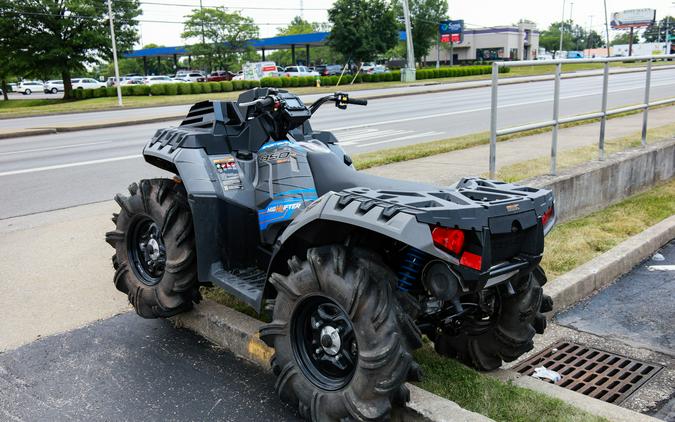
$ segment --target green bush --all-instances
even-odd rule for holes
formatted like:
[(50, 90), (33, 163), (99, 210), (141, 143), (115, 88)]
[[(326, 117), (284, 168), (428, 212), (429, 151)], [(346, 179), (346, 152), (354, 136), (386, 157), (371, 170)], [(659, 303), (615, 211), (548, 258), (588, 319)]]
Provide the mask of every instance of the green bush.
[(209, 83), (200, 83), (200, 84), (202, 87), (202, 92), (205, 93), (211, 93), (211, 87)]
[(101, 88), (94, 89), (93, 96), (95, 98), (105, 97), (106, 95), (106, 89), (105, 87), (101, 87)]
[(87, 99), (93, 97), (93, 93), (94, 89), (83, 89), (83, 98)]
[(289, 87), (291, 83), (291, 78), (289, 77), (287, 77), (283, 76), (285, 77), (281, 77), (282, 87)]
[(107, 98), (108, 97), (113, 97), (117, 96), (117, 91), (116, 87), (108, 87), (106, 88), (105, 89)]
[(178, 83), (172, 83), (170, 84), (166, 84), (165, 87), (165, 95), (177, 95), (178, 93)]
[(165, 95), (165, 84), (157, 84), (153, 85), (150, 85), (150, 94), (154, 96)]
[(387, 82), (391, 82), (393, 80), (393, 76), (391, 72), (387, 72), (383, 74), (382, 75), (382, 80)]
[(236, 91), (242, 90), (244, 87), (243, 81), (241, 80), (234, 80), (232, 81), (233, 85), (233, 90)]
[(211, 92), (221, 92), (221, 86), (219, 82), (208, 82), (209, 86), (210, 86)]
[(290, 79), (290, 86), (293, 87), (298, 87), (299, 85), (299, 77), (293, 77), (291, 78)]
[(137, 96), (146, 96), (150, 94), (151, 90), (150, 86), (148, 85), (133, 85), (132, 88), (132, 95)]
[(180, 95), (186, 95), (191, 93), (191, 87), (189, 83), (177, 83), (177, 93)]
[(401, 79), (401, 74), (400, 70), (396, 70), (391, 72), (393, 82), (394, 81), (400, 81)]
[(229, 92), (233, 91), (233, 86), (231, 81), (222, 81), (221, 83), (220, 81), (221, 87), (221, 91), (224, 92)]
[(76, 89), (72, 91), (72, 97), (75, 99), (82, 99), (82, 90), (78, 89)]
[(121, 91), (123, 96), (130, 96), (134, 95), (133, 92), (133, 85), (123, 85), (125, 86), (121, 86)]
[(314, 76), (303, 76), (305, 77), (300, 77), (300, 86), (314, 86), (315, 84), (316, 77)]
[(193, 83), (189, 83), (190, 87), (190, 90), (191, 94), (200, 94), (203, 92), (202, 87), (202, 83), (194, 82)]
[(282, 86), (282, 78), (276, 77), (265, 77), (260, 80), (260, 86), (263, 87), (281, 88)]

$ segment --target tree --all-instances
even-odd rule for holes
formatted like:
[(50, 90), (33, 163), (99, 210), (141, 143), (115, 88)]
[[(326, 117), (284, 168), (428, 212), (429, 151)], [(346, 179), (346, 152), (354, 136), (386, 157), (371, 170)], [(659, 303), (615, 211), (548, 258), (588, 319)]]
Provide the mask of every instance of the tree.
[(247, 41), (258, 38), (258, 28), (251, 18), (243, 16), (238, 12), (228, 12), (223, 8), (194, 9), (185, 22), (182, 38), (187, 39), (198, 38), (201, 42), (190, 46), (191, 54), (206, 56), (211, 69), (214, 65), (220, 69), (227, 69), (239, 61), (239, 56), (245, 51), (251, 48)]
[[(630, 33), (629, 31), (626, 31), (616, 36), (611, 40), (610, 45), (614, 46), (616, 45), (620, 45), (631, 44)], [(632, 44), (636, 44), (639, 42), (639, 38), (637, 33), (633, 34)]]
[[(571, 50), (576, 51), (580, 51), (589, 48), (597, 48), (603, 46), (604, 42), (601, 36), (595, 30), (587, 31), (582, 27), (573, 23), (573, 21), (569, 20), (563, 23), (563, 50), (567, 51)], [(559, 50), (560, 46), (560, 32), (561, 22), (555, 22), (550, 25), (548, 29), (541, 32), (539, 40), (539, 45), (549, 51), (553, 52)]]
[(666, 42), (666, 35), (669, 34), (675, 39), (675, 17), (671, 16), (666, 16), (659, 21), (653, 24), (646, 29), (642, 35), (645, 42)]
[[(287, 27), (277, 28), (277, 35), (280, 36), (311, 33), (316, 32), (325, 32), (327, 25), (326, 23), (309, 22), (298, 16), (296, 16)], [(321, 63), (340, 62), (342, 58), (341, 55), (332, 50), (329, 46), (313, 47), (310, 53), (310, 59), (315, 63)], [(276, 51), (268, 55), (269, 59), (280, 65), (297, 64), (293, 63), (291, 50), (285, 49)], [(296, 61), (302, 60), (308, 65), (310, 64), (307, 59), (305, 49), (296, 50)]]
[[(432, 46), (438, 41), (439, 33), (439, 23), (447, 18), (448, 5), (447, 0), (409, 0), (409, 5), (411, 17), (412, 33), (415, 57), (416, 62), (421, 62), (423, 57), (427, 56)], [(403, 16), (403, 11), (400, 2), (396, 9), (397, 16)]]
[[(58, 71), (64, 82), (64, 97), (70, 97), (72, 92), (71, 75), (72, 71), (85, 71), (85, 64), (95, 64), (112, 56), (107, 1), (75, 0), (0, 0), (0, 21), (9, 21), (9, 31), (2, 34), (3, 42), (10, 51), (15, 51), (16, 59), (34, 74), (50, 74)], [(117, 47), (121, 51), (131, 48), (137, 39), (137, 23), (134, 19), (141, 13), (138, 0), (113, 1), (113, 14)]]
[(336, 0), (328, 11), (329, 21), (333, 24), (328, 40), (328, 44), (337, 51), (357, 62), (369, 61), (395, 46), (398, 39), (398, 25), (392, 5), (384, 0)]

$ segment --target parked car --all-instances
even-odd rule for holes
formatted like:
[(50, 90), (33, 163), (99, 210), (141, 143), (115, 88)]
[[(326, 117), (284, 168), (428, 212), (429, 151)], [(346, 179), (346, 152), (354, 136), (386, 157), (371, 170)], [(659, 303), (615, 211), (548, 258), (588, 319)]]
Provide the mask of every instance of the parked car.
[(62, 80), (49, 80), (43, 84), (43, 89), (44, 93), (47, 93), (56, 94), (59, 92), (63, 92), (64, 90), (64, 84)]
[(383, 65), (375, 65), (374, 67), (369, 70), (368, 71), (367, 73), (371, 74), (375, 74), (384, 73), (388, 71), (388, 69)]
[(583, 52), (579, 51), (568, 51), (567, 55), (567, 59), (583, 59), (584, 57), (584, 56)]
[(171, 83), (175, 83), (175, 81), (171, 78), (167, 76), (150, 76), (145, 79), (144, 83), (148, 85), (153, 85)]
[(172, 78), (172, 81), (176, 83), (186, 83), (191, 82), (188, 79), (184, 78)]
[(71, 80), (73, 90), (74, 89), (91, 89), (95, 88), (106, 87), (106, 84), (98, 81), (92, 78), (77, 78)]
[(198, 71), (178, 71), (175, 76), (175, 78), (185, 79), (189, 82), (205, 82), (206, 80), (206, 76), (202, 73)]
[(143, 79), (135, 77), (136, 78), (127, 78), (123, 80), (120, 82), (120, 86), (135, 85), (143, 85), (144, 83)]
[(319, 73), (311, 71), (305, 66), (289, 66), (284, 69), (283, 75), (288, 77), (301, 76), (319, 76)]
[(30, 95), (34, 92), (38, 92), (43, 90), (43, 83), (39, 81), (23, 81), (18, 84), (16, 91), (21, 93), (24, 95)]
[(342, 66), (337, 64), (332, 64), (334, 65), (319, 65), (315, 67), (314, 71), (315, 71), (321, 76), (327, 76), (340, 75), (342, 72)]
[(362, 64), (361, 71), (364, 73), (372, 73), (371, 71), (375, 68), (376, 64), (373, 62), (365, 62)]
[(207, 81), (210, 82), (231, 81), (235, 74), (229, 71), (224, 71), (220, 70), (222, 71), (215, 71), (208, 75), (207, 77)]

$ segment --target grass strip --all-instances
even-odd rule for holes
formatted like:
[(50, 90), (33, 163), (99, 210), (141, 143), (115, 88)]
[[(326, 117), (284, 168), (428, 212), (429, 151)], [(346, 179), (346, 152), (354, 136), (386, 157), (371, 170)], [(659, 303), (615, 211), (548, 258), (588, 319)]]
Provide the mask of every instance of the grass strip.
[[(424, 379), (419, 385), (426, 390), (455, 402), (464, 408), (482, 414), (498, 421), (604, 421), (605, 419), (593, 416), (562, 401), (531, 390), (505, 383), (482, 374), (454, 360), (437, 355), (427, 342), (415, 355), (424, 372)], [(605, 252), (624, 240), (642, 231), (675, 213), (675, 179), (641, 193), (593, 214), (558, 225), (547, 237), (543, 265), (550, 279), (570, 270)], [(259, 318), (252, 309), (219, 288), (201, 288), (204, 297), (233, 308), (248, 315)]]
[[(119, 109), (116, 97), (104, 97), (81, 100), (49, 99), (25, 99), (4, 101), (0, 100), (0, 116), (5, 118), (31, 116), (46, 114), (109, 110)], [(410, 83), (403, 83), (399, 81), (370, 83), (365, 83), (350, 85), (315, 87), (299, 87), (290, 89), (297, 94), (308, 94), (331, 93), (337, 90), (345, 91), (392, 88), (445, 83), (485, 80), (490, 79), (491, 74), (431, 79), (426, 79)], [(229, 100), (236, 99), (241, 92), (235, 92), (166, 96), (124, 97), (125, 107), (146, 107), (191, 104), (206, 100)], [(513, 77), (552, 74), (554, 70), (554, 65), (519, 67), (512, 68), (508, 74), (501, 74), (500, 79), (506, 80)], [(563, 65), (563, 71), (570, 72), (598, 69), (602, 69), (602, 64), (584, 63), (580, 64), (569, 64)], [(614, 62), (609, 65), (613, 68), (620, 68), (644, 66), (644, 63), (630, 63)], [(673, 63), (664, 62), (654, 62), (652, 66), (668, 65)]]
[(545, 239), (545, 252), (542, 264), (550, 280), (583, 264), (614, 247), (623, 241), (643, 231), (666, 218), (675, 214), (675, 178), (646, 191), (630, 197), (616, 204), (586, 216), (557, 225)]
[[(482, 145), (489, 143), (489, 132), (478, 133), (440, 140), (414, 144), (353, 155), (352, 158), (356, 169), (361, 170), (393, 163), (417, 159)], [(503, 142), (508, 140), (550, 132), (552, 128), (548, 127), (526, 131), (498, 137), (497, 142)], [(674, 130), (672, 125), (648, 130), (649, 139), (661, 139)], [(586, 120), (561, 124), (559, 128), (567, 128), (599, 122), (599, 118)], [(608, 116), (608, 120), (643, 113), (640, 109)], [(610, 153), (610, 144), (617, 141), (606, 141), (606, 151)], [(503, 168), (497, 178), (505, 180), (508, 174), (502, 174)], [(651, 107), (651, 110), (673, 106), (667, 105)], [(564, 164), (560, 160), (564, 152), (559, 154), (559, 167)], [(509, 181), (521, 180), (529, 175), (514, 179), (509, 179)], [(536, 160), (543, 160), (544, 164), (549, 163), (548, 159), (541, 158)], [(547, 174), (548, 167), (541, 172), (536, 174)], [(593, 149), (597, 152), (597, 147), (587, 147)], [(624, 140), (622, 144), (627, 144)], [(588, 158), (584, 161), (592, 160)], [(522, 163), (513, 165), (517, 166)], [(540, 163), (537, 168), (541, 167)], [(631, 145), (635, 143), (631, 141)]]
[[(498, 170), (496, 174), (496, 179), (511, 182), (518, 181), (550, 173), (550, 157), (542, 157), (505, 166)], [(598, 148), (595, 144), (557, 153), (557, 167), (559, 171), (598, 159)], [(604, 141), (606, 155), (641, 146), (641, 131), (624, 137)], [(675, 135), (675, 124), (670, 124), (647, 130), (647, 143), (652, 144), (672, 139)]]

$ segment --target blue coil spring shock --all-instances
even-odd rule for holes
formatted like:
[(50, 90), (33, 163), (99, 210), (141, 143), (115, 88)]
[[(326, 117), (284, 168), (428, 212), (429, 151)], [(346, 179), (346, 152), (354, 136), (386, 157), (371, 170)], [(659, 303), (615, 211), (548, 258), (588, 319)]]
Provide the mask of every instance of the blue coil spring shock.
[(398, 272), (398, 289), (406, 292), (413, 288), (418, 279), (424, 265), (427, 259), (425, 253), (413, 247), (409, 247), (403, 255), (403, 259)]

